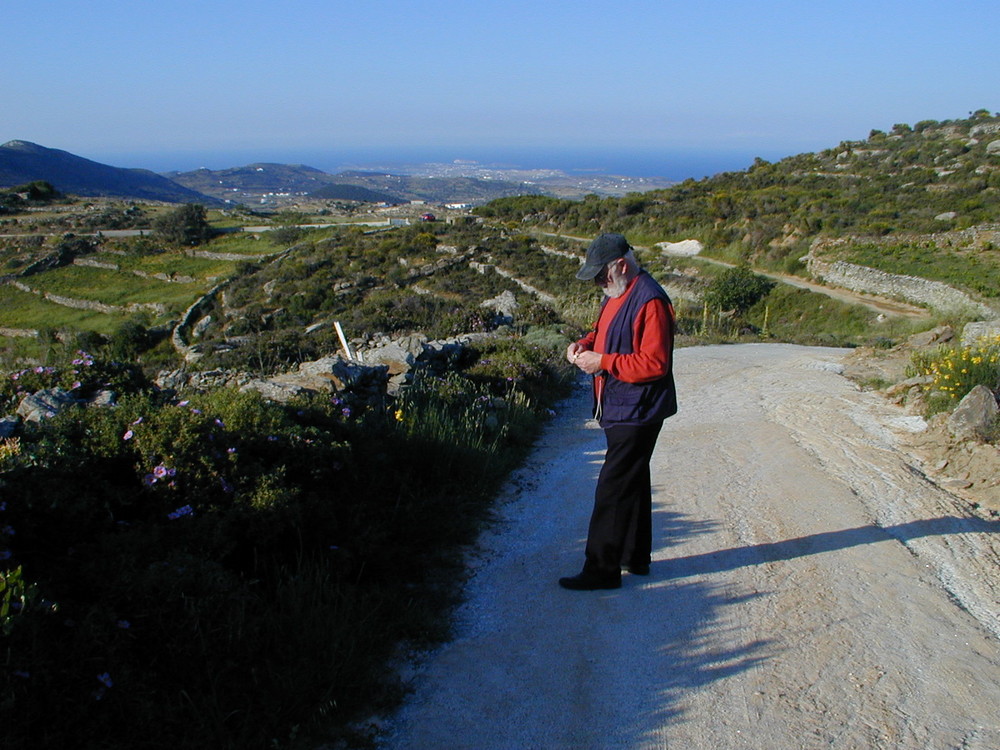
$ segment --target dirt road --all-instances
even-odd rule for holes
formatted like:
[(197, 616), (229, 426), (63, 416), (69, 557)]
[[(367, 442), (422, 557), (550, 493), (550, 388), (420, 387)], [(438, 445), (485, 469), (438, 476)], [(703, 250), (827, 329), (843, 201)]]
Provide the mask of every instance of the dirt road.
[[(823, 295), (850, 304), (860, 305), (886, 315), (914, 318), (927, 318), (931, 315), (928, 310), (906, 302), (858, 292), (840, 287), (833, 287), (813, 282), (797, 276), (755, 270), (755, 272), (772, 280)], [(536, 232), (540, 235), (563, 238), (589, 244), (590, 238), (550, 232)], [(707, 256), (699, 254), (695, 256), (701, 261), (734, 269), (734, 264)], [(692, 257), (689, 253), (673, 256), (679, 258)], [(640, 250), (651, 251), (650, 247), (636, 246)], [(660, 250), (670, 255), (670, 251), (661, 247)]]
[[(906, 302), (854, 291), (849, 289), (816, 283), (797, 276), (756, 270), (756, 273), (778, 282), (827, 296), (842, 302), (860, 305), (886, 315), (899, 316), (914, 318), (930, 318), (930, 310)], [(734, 264), (706, 256), (698, 255), (699, 260), (734, 269)]]
[(570, 592), (557, 587), (557, 577), (579, 571), (595, 476), (604, 450), (602, 431), (587, 423), (585, 392), (564, 404), (530, 462), (509, 485), (496, 527), (481, 540), (454, 641), (422, 659), (414, 670), (412, 699), (388, 725), (384, 749), (475, 750), (665, 748), (688, 750), (835, 748), (1000, 749), (1000, 524), (967, 517), (953, 497), (930, 482), (899, 448), (899, 435), (920, 423), (872, 394), (859, 392), (838, 370), (845, 351), (769, 344), (682, 349), (676, 357), (681, 412), (665, 424), (654, 458), (654, 563), (649, 577), (626, 576), (620, 591)]

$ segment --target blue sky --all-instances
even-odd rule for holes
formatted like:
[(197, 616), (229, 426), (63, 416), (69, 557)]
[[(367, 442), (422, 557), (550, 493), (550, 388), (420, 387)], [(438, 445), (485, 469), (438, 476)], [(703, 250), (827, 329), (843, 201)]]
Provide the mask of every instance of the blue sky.
[(575, 1), (299, 0), (130, 0), (51, 0), (4, 4), (0, 63), (0, 142), (19, 138), (116, 165), (157, 169), (221, 168), (256, 161), (316, 161), (329, 154), (423, 151), (461, 159), (499, 152), (560, 150), (731, 154), (733, 159), (774, 158), (833, 146), (900, 123), (959, 118), (978, 108), (1000, 111), (1000, 56), (997, 52), (997, 5), (984, 0), (746, 1), (739, 0)]

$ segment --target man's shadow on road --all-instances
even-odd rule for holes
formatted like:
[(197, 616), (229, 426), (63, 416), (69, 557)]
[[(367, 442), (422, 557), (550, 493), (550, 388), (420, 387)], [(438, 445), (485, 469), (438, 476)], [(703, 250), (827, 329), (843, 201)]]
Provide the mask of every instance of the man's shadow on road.
[[(666, 564), (653, 565), (654, 576), (660, 578), (677, 578), (721, 572), (759, 564), (781, 561), (895, 539), (904, 543), (922, 537), (969, 533), (1000, 533), (1000, 521), (952, 516), (945, 516), (883, 527), (872, 525), (815, 534), (782, 541), (726, 549), (695, 555), (670, 559)], [(690, 521), (683, 521), (679, 514), (667, 513), (665, 534), (670, 537), (670, 527), (684, 527), (688, 534), (696, 533)], [(712, 522), (696, 522), (702, 532), (716, 525)]]
[[(654, 585), (632, 597), (617, 591), (613, 594), (636, 620), (655, 619), (657, 624), (649, 634), (637, 628), (636, 639), (646, 639), (649, 694), (638, 700), (633, 718), (618, 729), (637, 743), (661, 736), (664, 726), (685, 720), (687, 695), (720, 680), (733, 677), (779, 657), (787, 648), (779, 639), (764, 637), (750, 629), (744, 630), (738, 610), (732, 610), (769, 594), (765, 591), (738, 591), (731, 582), (696, 577), (892, 540), (904, 543), (917, 538), (953, 534), (1000, 532), (1000, 521), (947, 516), (884, 527), (873, 525), (821, 533), (775, 542), (729, 548), (701, 554), (654, 560), (648, 581)], [(710, 520), (692, 520), (679, 513), (659, 511), (654, 514), (654, 533), (661, 535), (660, 549), (718, 529), (723, 524)], [(642, 579), (626, 580), (626, 588), (637, 585)], [(656, 582), (676, 581), (669, 585), (656, 586)], [(658, 614), (666, 612), (671, 615), (657, 619)]]

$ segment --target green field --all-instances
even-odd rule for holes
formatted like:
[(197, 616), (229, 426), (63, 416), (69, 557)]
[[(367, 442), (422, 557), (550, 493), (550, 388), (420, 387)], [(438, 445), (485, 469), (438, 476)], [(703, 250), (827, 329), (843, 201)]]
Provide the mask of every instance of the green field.
[(123, 271), (139, 271), (149, 274), (173, 274), (179, 277), (190, 277), (200, 280), (208, 281), (232, 273), (234, 264), (232, 261), (219, 260), (195, 257), (180, 253), (162, 253), (164, 254), (139, 256), (133, 255), (101, 255), (97, 258), (102, 262), (113, 263)]
[(88, 330), (108, 334), (129, 316), (124, 315), (108, 314), (70, 308), (47, 301), (39, 296), (22, 291), (11, 286), (2, 285), (0, 289), (0, 326), (12, 328), (41, 329), (69, 329)]
[(61, 296), (119, 306), (138, 304), (160, 303), (166, 305), (170, 311), (181, 312), (206, 290), (205, 284), (189, 284), (171, 283), (107, 269), (83, 266), (65, 266), (48, 272), (30, 277), (25, 281), (34, 289)]

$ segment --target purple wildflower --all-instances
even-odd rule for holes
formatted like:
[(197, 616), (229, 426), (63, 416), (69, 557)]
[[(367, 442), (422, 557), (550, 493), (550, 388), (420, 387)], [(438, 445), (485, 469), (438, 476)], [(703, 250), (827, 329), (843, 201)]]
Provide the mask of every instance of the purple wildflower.
[(194, 511), (190, 505), (185, 505), (168, 514), (168, 519), (175, 520), (188, 515), (193, 515)]
[(13, 556), (10, 550), (0, 549), (0, 561), (4, 561), (9, 559)]
[(142, 481), (144, 485), (149, 486), (153, 486), (158, 480), (154, 474), (150, 473), (144, 476)]
[(117, 621), (116, 626), (121, 629), (128, 629), (131, 627), (131, 623), (127, 620), (122, 619)]
[(153, 469), (153, 474), (157, 479), (161, 479), (166, 477), (168, 473), (167, 466), (166, 468), (162, 463)]
[(134, 435), (134, 434), (133, 430), (129, 429), (123, 434), (122, 439), (126, 441), (131, 439)]
[(222, 477), (219, 477), (220, 483), (224, 492), (228, 494), (233, 492), (234, 488)]

